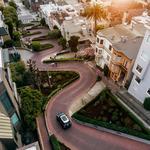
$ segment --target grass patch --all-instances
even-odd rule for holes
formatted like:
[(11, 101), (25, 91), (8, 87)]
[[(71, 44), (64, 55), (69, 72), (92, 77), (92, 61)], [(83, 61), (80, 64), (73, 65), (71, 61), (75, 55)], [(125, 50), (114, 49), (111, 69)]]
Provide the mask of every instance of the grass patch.
[(55, 47), (51, 44), (41, 44), (40, 52), (42, 50), (44, 50), (49, 49)]
[(117, 131), (118, 131), (132, 135), (149, 140), (150, 138), (150, 131), (143, 126), (142, 122), (131, 113), (128, 109), (123, 106), (122, 105), (114, 95), (108, 90), (104, 90), (91, 102), (83, 108), (73, 115), (74, 118), (83, 122), (85, 122), (96, 125), (96, 126), (100, 126)]

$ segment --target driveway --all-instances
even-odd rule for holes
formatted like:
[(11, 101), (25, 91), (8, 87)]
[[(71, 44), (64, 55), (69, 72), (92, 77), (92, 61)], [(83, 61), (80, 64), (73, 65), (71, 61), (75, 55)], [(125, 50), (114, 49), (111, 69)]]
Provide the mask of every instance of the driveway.
[(41, 62), (42, 58), (57, 52), (61, 50), (60, 46), (55, 43), (52, 43), (56, 46), (50, 50), (48, 50), (34, 54), (35, 55), (31, 58), (36, 61), (36, 63), (37, 67), (41, 70), (69, 70), (78, 72), (80, 75), (80, 79), (76, 81), (61, 91), (51, 99), (47, 105), (45, 112), (45, 117), (47, 128), (49, 132), (55, 134), (58, 139), (59, 140), (73, 150), (128, 150), (150, 150), (150, 145), (149, 145), (122, 137), (105, 132), (99, 131), (98, 130), (83, 126), (78, 124), (72, 120), (72, 127), (68, 130), (64, 130), (58, 125), (56, 121), (56, 117), (55, 117), (57, 112), (65, 112), (68, 116), (69, 114), (69, 109), (72, 104), (80, 97), (82, 96), (89, 91), (89, 89), (93, 86), (96, 81), (96, 71), (92, 69), (86, 64), (79, 62), (65, 63), (61, 63), (57, 65), (57, 67), (52, 66), (49, 64), (44, 64)]

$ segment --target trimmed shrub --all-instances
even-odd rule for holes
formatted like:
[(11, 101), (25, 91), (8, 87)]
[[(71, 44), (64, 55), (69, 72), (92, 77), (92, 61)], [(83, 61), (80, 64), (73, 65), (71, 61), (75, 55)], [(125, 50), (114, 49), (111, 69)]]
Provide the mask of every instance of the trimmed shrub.
[(146, 110), (150, 110), (150, 97), (146, 97), (144, 101), (143, 105)]
[(41, 46), (40, 42), (36, 41), (33, 41), (32, 44), (32, 49), (35, 51), (40, 51), (41, 47)]

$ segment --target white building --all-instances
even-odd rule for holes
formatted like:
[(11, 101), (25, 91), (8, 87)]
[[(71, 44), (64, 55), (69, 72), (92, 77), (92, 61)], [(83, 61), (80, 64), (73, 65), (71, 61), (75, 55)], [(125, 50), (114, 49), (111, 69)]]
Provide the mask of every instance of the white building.
[(21, 3), (23, 2), (18, 2), (16, 3), (18, 7), (17, 9), (18, 19), (21, 20), (22, 23), (25, 24), (31, 23), (32, 21), (36, 21), (36, 15), (35, 14), (31, 14), (27, 8)]
[(133, 71), (134, 75), (132, 81), (128, 90), (128, 92), (136, 98), (142, 103), (143, 103), (145, 98), (148, 97), (150, 97), (150, 26), (149, 26), (144, 38), (140, 49), (134, 65)]

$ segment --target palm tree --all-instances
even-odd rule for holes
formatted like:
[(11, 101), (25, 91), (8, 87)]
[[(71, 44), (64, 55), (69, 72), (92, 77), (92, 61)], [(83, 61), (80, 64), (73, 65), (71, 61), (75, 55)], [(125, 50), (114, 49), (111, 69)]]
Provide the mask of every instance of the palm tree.
[(106, 12), (103, 7), (99, 4), (95, 3), (92, 4), (88, 6), (84, 9), (84, 14), (83, 14), (87, 19), (94, 20), (94, 33), (96, 36), (96, 31), (97, 21), (99, 21), (106, 18)]

